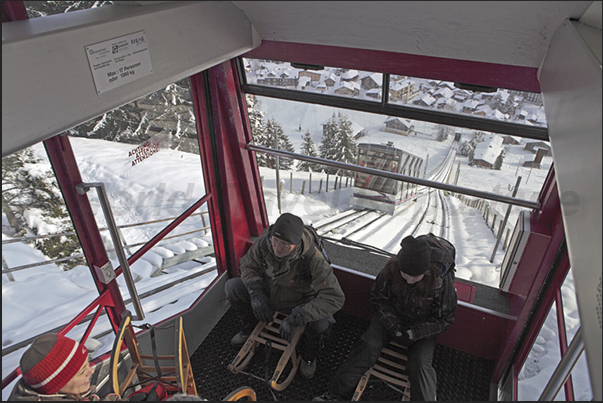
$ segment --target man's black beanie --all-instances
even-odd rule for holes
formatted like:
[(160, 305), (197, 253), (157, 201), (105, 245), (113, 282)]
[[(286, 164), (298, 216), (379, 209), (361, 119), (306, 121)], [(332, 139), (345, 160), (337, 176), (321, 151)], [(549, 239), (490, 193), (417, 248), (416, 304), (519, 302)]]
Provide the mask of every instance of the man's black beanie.
[(425, 273), (428, 269), (431, 261), (430, 258), (430, 247), (426, 240), (414, 238), (413, 236), (409, 235), (402, 240), (401, 245), (402, 248), (398, 254), (398, 269), (408, 275), (415, 277)]
[(271, 235), (289, 243), (296, 245), (301, 241), (303, 233), (304, 227), (302, 219), (290, 213), (284, 213), (276, 221), (272, 229)]

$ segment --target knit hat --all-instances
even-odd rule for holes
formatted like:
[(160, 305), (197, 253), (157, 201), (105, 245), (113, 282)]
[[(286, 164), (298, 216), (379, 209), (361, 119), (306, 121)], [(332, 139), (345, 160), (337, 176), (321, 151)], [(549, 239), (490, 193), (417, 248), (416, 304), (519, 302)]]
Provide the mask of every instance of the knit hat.
[(430, 263), (430, 248), (428, 243), (423, 239), (414, 238), (413, 236), (409, 235), (402, 240), (401, 245), (402, 248), (398, 254), (398, 269), (406, 274), (415, 277), (424, 273), (428, 270)]
[(38, 337), (25, 352), (20, 361), (20, 367), (24, 380), (30, 387), (43, 394), (55, 394), (67, 384), (79, 371), (88, 358), (88, 351), (84, 345), (67, 337), (53, 333), (49, 333)]
[(272, 229), (271, 235), (289, 243), (296, 245), (301, 241), (303, 233), (304, 227), (302, 219), (290, 213), (284, 213), (276, 221)]

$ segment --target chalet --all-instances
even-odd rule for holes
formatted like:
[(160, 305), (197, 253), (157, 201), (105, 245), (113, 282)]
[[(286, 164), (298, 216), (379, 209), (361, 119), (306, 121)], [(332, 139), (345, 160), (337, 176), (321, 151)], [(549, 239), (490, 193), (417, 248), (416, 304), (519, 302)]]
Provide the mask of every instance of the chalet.
[(547, 150), (543, 148), (539, 148), (533, 161), (524, 161), (523, 166), (525, 167), (536, 168), (540, 168), (541, 164), (543, 158), (547, 152)]
[(318, 82), (320, 81), (322, 77), (322, 73), (321, 71), (311, 70), (303, 70), (298, 73), (298, 74), (300, 81), (302, 77), (309, 77), (311, 82)]
[(333, 73), (331, 74), (325, 78), (324, 83), (327, 87), (334, 87), (339, 81), (339, 77)]
[(353, 82), (340, 82), (338, 86), (335, 88), (334, 93), (339, 95), (354, 96), (358, 96), (360, 92), (360, 84)]
[(426, 93), (420, 97), (420, 98), (413, 102), (415, 105), (431, 107), (435, 106), (436, 99), (430, 95)]
[(490, 168), (494, 167), (496, 160), (503, 150), (502, 144), (503, 140), (501, 136), (497, 135), (492, 135), (487, 137), (484, 142), (478, 143), (475, 148), (472, 162), (474, 166)]
[(444, 98), (448, 99), (453, 97), (454, 93), (451, 89), (447, 87), (442, 87), (444, 88), (440, 88), (433, 93), (433, 97), (437, 99)]
[(376, 88), (368, 90), (365, 93), (367, 97), (368, 97), (380, 100), (382, 96), (382, 89), (380, 88)]
[(503, 137), (503, 144), (506, 145), (517, 145), (521, 143), (521, 138), (516, 136), (507, 135)]
[(539, 149), (543, 149), (546, 150), (545, 154), (543, 155), (549, 156), (553, 155), (552, 154), (550, 145), (548, 143), (541, 141), (533, 141), (535, 142), (530, 142), (525, 145), (524, 149), (530, 151), (534, 153), (537, 153)]
[(302, 76), (304, 77), (300, 77), (298, 81), (297, 88), (299, 90), (305, 90), (307, 86), (309, 86), (311, 83), (311, 78), (307, 76)]
[(362, 78), (361, 81), (361, 88), (366, 90), (370, 90), (378, 88), (381, 88), (383, 75), (378, 73), (374, 73), (372, 74)]
[(341, 75), (341, 80), (346, 82), (357, 81), (359, 77), (359, 72), (356, 70), (349, 70), (347, 71)]
[(442, 98), (437, 99), (435, 104), (436, 108), (441, 109), (453, 109), (457, 102), (450, 98), (440, 97)]
[(394, 133), (401, 134), (406, 136), (414, 132), (414, 126), (411, 120), (395, 117), (390, 117), (384, 121), (385, 126), (384, 131)]
[(462, 112), (469, 113), (473, 113), (476, 109), (479, 103), (479, 101), (474, 99), (469, 99), (462, 104)]

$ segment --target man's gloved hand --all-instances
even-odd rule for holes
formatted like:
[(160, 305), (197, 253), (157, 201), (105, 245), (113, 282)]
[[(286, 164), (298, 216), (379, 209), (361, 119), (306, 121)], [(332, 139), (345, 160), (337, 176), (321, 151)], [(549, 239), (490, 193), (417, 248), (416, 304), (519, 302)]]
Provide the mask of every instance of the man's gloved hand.
[(262, 281), (258, 280), (253, 282), (248, 283), (248, 289), (250, 294), (251, 302), (252, 309), (255, 317), (260, 321), (266, 322), (268, 323), (273, 321), (274, 310), (269, 306), (270, 299)]
[(292, 342), (295, 331), (295, 328), (299, 326), (305, 326), (308, 322), (305, 312), (301, 306), (296, 306), (292, 311), (282, 322), (279, 329), (279, 332), (282, 338)]
[(413, 340), (412, 341), (413, 337), (412, 331), (409, 327), (404, 325), (400, 325), (396, 331), (394, 333), (393, 337), (396, 342), (400, 344), (407, 345), (411, 344)]

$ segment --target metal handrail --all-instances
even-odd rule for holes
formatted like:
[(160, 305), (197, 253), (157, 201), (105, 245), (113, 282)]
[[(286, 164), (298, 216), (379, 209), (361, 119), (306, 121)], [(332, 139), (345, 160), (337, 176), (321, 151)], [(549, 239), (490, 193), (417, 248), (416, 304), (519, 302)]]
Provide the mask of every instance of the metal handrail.
[(585, 347), (582, 337), (582, 328), (580, 327), (574, 337), (570, 345), (558, 365), (542, 393), (538, 401), (550, 401), (554, 400), (563, 385), (567, 380)]
[(93, 187), (96, 188), (102, 209), (106, 220), (119, 262), (123, 272), (125, 281), (131, 297), (133, 306), (136, 312), (136, 316), (133, 320), (143, 320), (145, 316), (135, 287), (134, 282), (126, 255), (122, 246), (118, 230), (105, 189), (104, 183), (100, 182), (94, 183), (81, 183), (75, 186), (78, 194), (84, 194)]
[(537, 202), (500, 195), (434, 181), (381, 170), (340, 162), (290, 152), (252, 144), (246, 144), (247, 150), (257, 151), (289, 158), (331, 166), (357, 172), (365, 173), (391, 179), (398, 180), (429, 187), (486, 199), (534, 209), (540, 209), (541, 203)]

